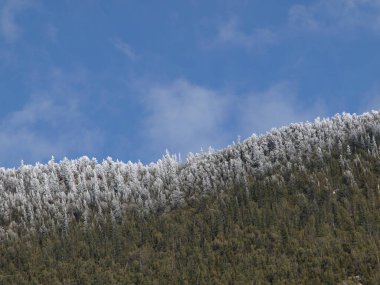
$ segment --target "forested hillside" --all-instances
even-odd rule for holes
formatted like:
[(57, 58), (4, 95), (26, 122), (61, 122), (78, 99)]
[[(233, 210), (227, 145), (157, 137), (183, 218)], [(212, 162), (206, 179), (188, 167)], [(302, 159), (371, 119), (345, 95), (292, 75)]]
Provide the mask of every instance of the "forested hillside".
[(0, 169), (0, 284), (360, 284), (380, 284), (380, 148), (380, 112), (371, 112), (359, 116), (346, 114), (327, 119), (275, 129), (263, 136), (254, 136), (230, 146), (223, 150), (188, 156), (186, 163), (167, 154), (158, 162), (147, 165), (106, 160), (101, 163), (85, 157), (75, 160), (51, 161), (47, 164), (23, 165), (17, 169)]

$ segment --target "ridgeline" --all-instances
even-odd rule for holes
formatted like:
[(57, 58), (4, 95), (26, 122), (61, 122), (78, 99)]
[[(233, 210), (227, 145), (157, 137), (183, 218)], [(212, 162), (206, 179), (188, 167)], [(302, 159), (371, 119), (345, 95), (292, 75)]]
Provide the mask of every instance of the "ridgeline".
[(373, 111), (359, 116), (344, 114), (331, 118), (274, 129), (262, 136), (254, 136), (221, 150), (189, 156), (184, 164), (168, 153), (156, 163), (149, 164), (116, 162), (109, 158), (101, 163), (85, 157), (75, 160), (65, 159), (57, 164), (53, 159), (48, 164), (24, 165), (16, 169), (0, 168), (0, 284), (361, 284), (379, 284), (380, 280), (380, 123), (380, 112)]

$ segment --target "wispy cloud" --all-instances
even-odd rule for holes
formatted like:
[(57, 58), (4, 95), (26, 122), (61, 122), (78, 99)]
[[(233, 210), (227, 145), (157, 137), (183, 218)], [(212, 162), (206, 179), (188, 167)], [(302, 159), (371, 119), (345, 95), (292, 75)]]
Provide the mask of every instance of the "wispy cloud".
[(232, 18), (225, 22), (220, 23), (218, 27), (218, 31), (216, 41), (220, 43), (227, 44), (247, 48), (259, 48), (266, 45), (271, 44), (277, 41), (277, 35), (272, 30), (265, 28), (254, 29), (252, 32), (248, 33), (242, 31), (238, 25), (236, 18)]
[(186, 80), (177, 80), (168, 84), (155, 85), (147, 90), (147, 95), (144, 99), (147, 116), (144, 121), (144, 132), (150, 144), (154, 146), (156, 150), (162, 151), (166, 148), (172, 151), (186, 153), (190, 151), (200, 152), (201, 147), (205, 148), (217, 145), (226, 139), (223, 129), (224, 120), (228, 118), (228, 107), (230, 102), (228, 97), (223, 93), (192, 84)]
[[(189, 151), (199, 152), (201, 148), (205, 149), (209, 146), (216, 148), (224, 147), (231, 143), (238, 136), (247, 137), (254, 133), (264, 133), (274, 127), (280, 127), (290, 123), (314, 119), (314, 117), (327, 115), (325, 106), (320, 101), (308, 106), (301, 105), (296, 89), (293, 84), (286, 82), (277, 83), (260, 92), (253, 91), (248, 93), (228, 92), (221, 90), (216, 90), (190, 83), (189, 81), (182, 79), (166, 84), (152, 85), (142, 92), (147, 94), (144, 100), (146, 114), (142, 130), (146, 143), (142, 144), (143, 149), (151, 148), (155, 153), (161, 153), (166, 147), (172, 152), (179, 152), (186, 155)], [(145, 87), (150, 85), (146, 82)]]
[(7, 165), (11, 166), (16, 164), (22, 160), (31, 163), (38, 161), (46, 161), (53, 155), (60, 158), (74, 154), (83, 155), (95, 150), (99, 147), (103, 140), (101, 132), (89, 123), (81, 110), (80, 101), (83, 90), (77, 88), (77, 78), (81, 76), (80, 73), (75, 72), (71, 73), (66, 73), (59, 70), (55, 70), (50, 75), (51, 83), (46, 89), (34, 91), (22, 108), (12, 112), (0, 122), (0, 165)]
[(297, 91), (294, 85), (288, 82), (280, 82), (274, 84), (267, 89), (261, 92), (251, 92), (242, 96), (239, 102), (238, 108), (239, 118), (239, 128), (243, 134), (248, 135), (254, 133), (264, 133), (275, 127), (279, 127), (287, 125), (291, 123), (299, 122), (313, 119), (318, 116), (326, 116), (326, 109), (323, 102), (315, 102), (312, 104), (305, 107), (301, 103), (298, 96)]
[(46, 26), (45, 31), (46, 37), (52, 42), (56, 43), (57, 41), (58, 35), (58, 31), (57, 27), (50, 23)]
[(137, 55), (136, 54), (129, 44), (122, 40), (118, 38), (114, 38), (111, 40), (114, 46), (114, 47), (120, 51), (130, 59), (133, 60), (137, 59)]
[(219, 23), (216, 28), (216, 32), (209, 42), (208, 46), (223, 46), (227, 45), (252, 49), (263, 48), (303, 34), (318, 33), (325, 35), (335, 35), (343, 31), (355, 32), (360, 29), (368, 30), (380, 34), (380, 0), (318, 0), (313, 1), (309, 4), (298, 4), (290, 6), (286, 20), (283, 25), (275, 27), (261, 27), (257, 28), (243, 27), (240, 25), (243, 20), (235, 16), (225, 21)]
[(289, 10), (289, 24), (294, 29), (309, 31), (314, 31), (326, 33), (331, 33), (338, 32), (342, 30), (354, 30), (358, 28), (369, 29), (375, 32), (380, 32), (380, 0), (320, 0), (308, 5), (294, 5)]
[(8, 42), (13, 42), (19, 38), (21, 32), (21, 28), (17, 25), (16, 21), (16, 17), (22, 12), (33, 5), (34, 5), (34, 0), (9, 0), (4, 2), (4, 4), (0, 8), (0, 29), (2, 37)]

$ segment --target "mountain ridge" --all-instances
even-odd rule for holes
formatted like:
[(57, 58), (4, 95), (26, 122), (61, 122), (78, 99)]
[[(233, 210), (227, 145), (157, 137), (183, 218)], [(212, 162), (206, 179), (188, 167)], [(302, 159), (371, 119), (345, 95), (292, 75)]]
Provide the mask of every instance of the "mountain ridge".
[(125, 206), (134, 205), (144, 211), (164, 211), (183, 204), (186, 197), (196, 192), (222, 191), (236, 183), (247, 185), (247, 177), (267, 174), (276, 167), (289, 168), (302, 162), (314, 159), (321, 162), (330, 155), (333, 148), (338, 148), (340, 153), (350, 152), (350, 145), (360, 144), (372, 152), (379, 153), (375, 137), (380, 134), (380, 114), (377, 110), (359, 116), (345, 113), (337, 115), (330, 119), (317, 119), (312, 123), (293, 124), (279, 129), (273, 129), (268, 133), (258, 137), (254, 135), (240, 143), (228, 147), (219, 151), (195, 155), (189, 153), (186, 163), (182, 164), (173, 156), (168, 153), (156, 163), (149, 164), (114, 162), (110, 157), (99, 164), (96, 160), (85, 157), (75, 160), (64, 159), (59, 163), (52, 161), (46, 164), (24, 165), (17, 169), (0, 169), (0, 226), (13, 221), (11, 217), (14, 208), (19, 221), (30, 225), (45, 215), (53, 217), (54, 223), (64, 225), (67, 214), (70, 218), (81, 216), (89, 206), (98, 212), (111, 211), (119, 212)]
[(188, 156), (186, 163), (181, 163), (168, 153), (160, 161), (149, 165), (115, 162), (109, 158), (101, 163), (85, 157), (75, 160), (51, 161), (46, 164), (24, 165), (17, 169), (0, 168), (0, 284), (341, 284), (377, 284), (380, 279), (380, 169), (379, 155), (380, 131), (380, 112), (375, 111), (358, 116), (347, 114), (337, 115), (332, 118), (275, 129), (263, 136), (254, 136), (220, 151)]

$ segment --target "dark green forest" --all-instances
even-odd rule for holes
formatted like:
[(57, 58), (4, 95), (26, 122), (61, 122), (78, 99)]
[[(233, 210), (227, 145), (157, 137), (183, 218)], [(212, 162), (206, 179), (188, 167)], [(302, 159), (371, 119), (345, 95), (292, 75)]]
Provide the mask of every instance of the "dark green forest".
[(131, 204), (117, 216), (105, 212), (100, 220), (97, 213), (89, 208), (89, 216), (72, 219), (65, 227), (31, 232), (19, 228), (18, 237), (5, 239), (0, 242), (0, 284), (325, 284), (380, 284), (380, 161), (377, 154), (366, 147), (351, 142), (342, 146), (335, 146), (330, 155), (322, 157), (315, 151), (308, 154), (299, 162), (275, 167), (266, 173), (249, 176), (245, 184), (238, 183), (220, 192), (188, 192), (185, 196), (183, 205), (167, 210), (146, 213)]

